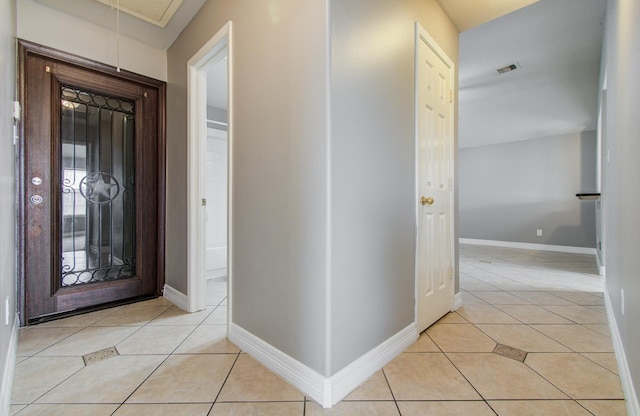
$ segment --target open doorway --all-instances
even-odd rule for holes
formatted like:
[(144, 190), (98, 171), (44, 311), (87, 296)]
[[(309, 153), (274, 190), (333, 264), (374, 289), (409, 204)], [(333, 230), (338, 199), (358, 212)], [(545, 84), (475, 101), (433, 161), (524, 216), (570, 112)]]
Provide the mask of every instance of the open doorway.
[(205, 212), (205, 254), (206, 306), (217, 306), (226, 298), (228, 277), (227, 258), (228, 248), (227, 204), (228, 188), (227, 184), (228, 176), (228, 93), (227, 72), (228, 58), (226, 53), (223, 49), (221, 59), (212, 61), (206, 66), (207, 86), (206, 151), (204, 188), (206, 201)]
[(231, 133), (230, 91), (231, 81), (230, 73), (231, 51), (230, 45), (231, 27), (230, 21), (188, 61), (188, 83), (189, 87), (188, 110), (189, 135), (188, 140), (188, 239), (188, 272), (187, 309), (192, 312), (223, 304), (231, 290), (231, 270), (229, 266), (231, 233), (228, 225), (231, 217), (230, 203)]

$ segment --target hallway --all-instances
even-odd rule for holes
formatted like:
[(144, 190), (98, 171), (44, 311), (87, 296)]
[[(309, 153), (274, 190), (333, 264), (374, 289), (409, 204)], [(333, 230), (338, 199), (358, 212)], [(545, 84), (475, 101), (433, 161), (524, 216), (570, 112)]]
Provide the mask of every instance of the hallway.
[(603, 301), (603, 279), (597, 276), (594, 256), (465, 245), (460, 245), (460, 278), (464, 306), (429, 328), (416, 343), (331, 410), (324, 410), (224, 339), (226, 331), (226, 283), (210, 284), (208, 310), (186, 315), (163, 298), (50, 322), (21, 330), (11, 408), (12, 415), (177, 415), (186, 416), (227, 415), (404, 415), (601, 415), (614, 416), (626, 413)]

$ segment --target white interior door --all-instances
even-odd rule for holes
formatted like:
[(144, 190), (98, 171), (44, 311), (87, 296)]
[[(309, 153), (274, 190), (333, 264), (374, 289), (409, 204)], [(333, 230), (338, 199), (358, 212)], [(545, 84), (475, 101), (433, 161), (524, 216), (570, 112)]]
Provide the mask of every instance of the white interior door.
[(416, 318), (418, 329), (421, 332), (451, 310), (453, 302), (452, 286), (453, 282), (453, 177), (452, 173), (453, 159), (453, 83), (454, 67), (451, 61), (421, 27), (417, 24), (416, 35), (416, 107), (417, 129), (417, 184), (418, 224), (417, 247), (417, 305)]

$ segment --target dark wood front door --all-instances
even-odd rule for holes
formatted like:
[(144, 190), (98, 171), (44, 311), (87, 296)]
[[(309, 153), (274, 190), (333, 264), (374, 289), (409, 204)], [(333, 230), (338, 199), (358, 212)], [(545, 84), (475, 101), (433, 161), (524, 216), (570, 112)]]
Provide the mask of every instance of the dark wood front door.
[(21, 157), (21, 190), (20, 194), (23, 307), (23, 325), (68, 313), (124, 300), (157, 296), (161, 292), (163, 283), (164, 199), (164, 83), (132, 74), (118, 72), (109, 67), (20, 41), (21, 99), (24, 111)]

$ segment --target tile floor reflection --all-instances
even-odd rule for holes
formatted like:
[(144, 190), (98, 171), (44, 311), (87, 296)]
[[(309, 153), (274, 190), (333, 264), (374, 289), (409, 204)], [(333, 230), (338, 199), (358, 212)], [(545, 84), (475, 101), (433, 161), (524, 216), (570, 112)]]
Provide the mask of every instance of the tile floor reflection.
[[(163, 298), (54, 321), (21, 329), (11, 408), (12, 415), (93, 415), (161, 415), (199, 416), (244, 415), (284, 416), (349, 415), (520, 415), (627, 415), (603, 304), (603, 279), (597, 276), (594, 256), (465, 245), (460, 246), (460, 280), (464, 307), (447, 315), (422, 334), (417, 342), (332, 409), (325, 410), (245, 354), (226, 339), (226, 282), (209, 280), (207, 310), (193, 314), (184, 313)], [(85, 367), (81, 356), (114, 345), (120, 354)], [(498, 344), (527, 352), (523, 362), (493, 352)]]

